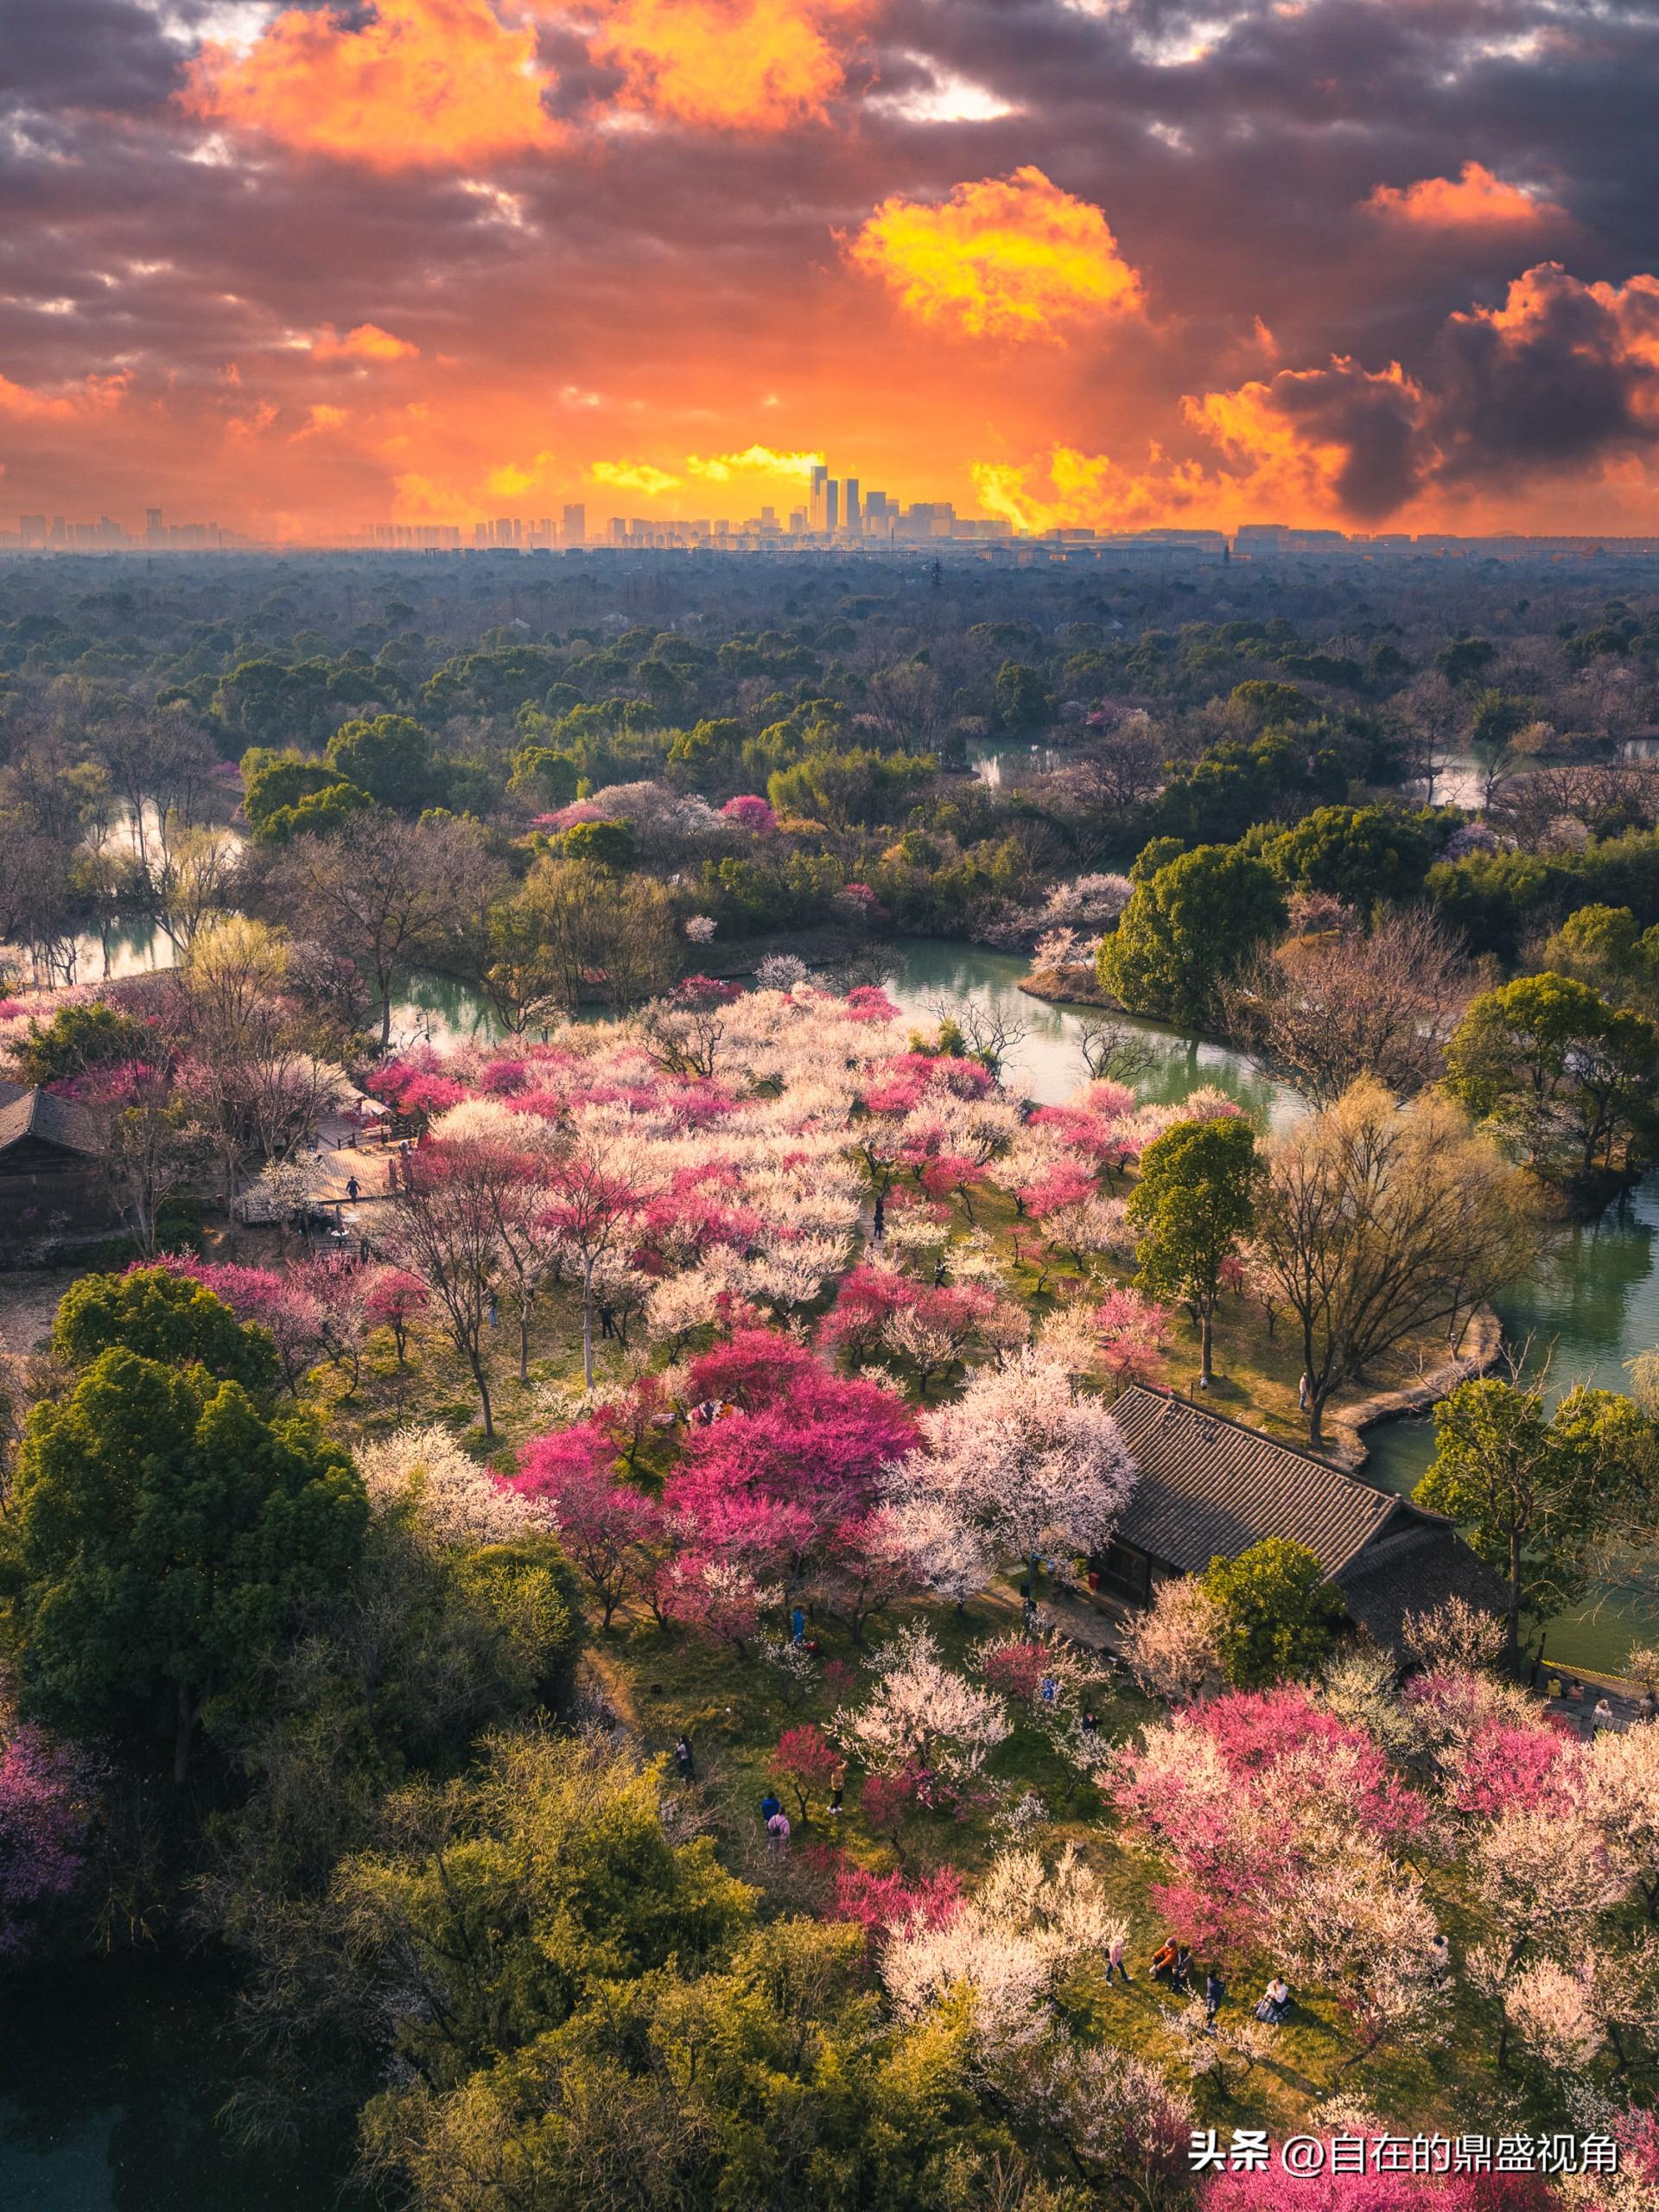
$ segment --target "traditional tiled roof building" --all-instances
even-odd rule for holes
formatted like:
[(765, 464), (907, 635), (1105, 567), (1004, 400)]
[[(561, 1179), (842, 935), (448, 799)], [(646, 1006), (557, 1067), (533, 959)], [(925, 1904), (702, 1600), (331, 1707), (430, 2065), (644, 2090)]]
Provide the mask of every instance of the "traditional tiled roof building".
[(1214, 1557), (1235, 1557), (1267, 1538), (1280, 1536), (1307, 1547), (1343, 1598), (1351, 1620), (1384, 1645), (1400, 1649), (1404, 1618), (1458, 1595), (1493, 1612), (1503, 1610), (1503, 1587), (1445, 1518), (1183, 1398), (1135, 1385), (1125, 1389), (1113, 1409), (1141, 1478), (1110, 1548), (1096, 1563), (1103, 1589), (1114, 1597), (1145, 1605), (1161, 1579), (1204, 1572)]

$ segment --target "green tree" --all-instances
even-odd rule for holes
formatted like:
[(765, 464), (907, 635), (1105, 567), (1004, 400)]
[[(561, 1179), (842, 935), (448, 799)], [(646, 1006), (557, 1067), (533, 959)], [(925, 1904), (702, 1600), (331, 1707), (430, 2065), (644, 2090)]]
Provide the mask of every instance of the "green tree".
[(217, 1379), (235, 1381), (253, 1393), (275, 1389), (281, 1369), (274, 1340), (264, 1326), (239, 1322), (213, 1292), (193, 1278), (155, 1266), (118, 1274), (89, 1274), (71, 1285), (60, 1303), (53, 1330), (53, 1348), (60, 1358), (74, 1367), (88, 1367), (104, 1352), (119, 1347), (153, 1362), (199, 1365)]
[(1212, 1380), (1212, 1322), (1223, 1268), (1253, 1223), (1257, 1166), (1254, 1128), (1242, 1116), (1177, 1122), (1151, 1144), (1141, 1156), (1139, 1178), (1128, 1202), (1128, 1217), (1140, 1232), (1138, 1285), (1156, 1297), (1178, 1299), (1196, 1312), (1201, 1332), (1201, 1384), (1207, 1389)]
[(1452, 683), (1471, 683), (1480, 677), (1496, 657), (1496, 647), (1488, 640), (1465, 635), (1451, 642), (1436, 657), (1435, 666)]
[(10, 1509), (0, 1528), (0, 1623), (29, 1704), (50, 1722), (76, 1734), (111, 1730), (172, 1739), (175, 1779), (185, 1780), (198, 1719), (217, 1707), (231, 1712), (245, 1701), (302, 1611), (350, 1578), (369, 1516), (365, 1494), (348, 1457), (305, 1418), (266, 1419), (242, 1385), (111, 1348), (92, 1361), (66, 1400), (36, 1405), (26, 1423)]
[(340, 779), (368, 793), (376, 804), (410, 816), (418, 814), (432, 797), (432, 762), (429, 734), (420, 724), (407, 715), (385, 715), (370, 721), (353, 721), (342, 725), (328, 741), (326, 757)]
[(1202, 846), (1170, 861), (1135, 887), (1116, 932), (1103, 940), (1096, 963), (1101, 981), (1129, 1010), (1188, 1026), (1201, 1026), (1211, 1015), (1218, 988), (1258, 946), (1284, 928), (1287, 910), (1271, 871), (1262, 861), (1233, 847)]
[(512, 775), (507, 787), (512, 796), (530, 801), (548, 810), (559, 809), (576, 798), (580, 776), (575, 761), (569, 753), (542, 744), (531, 743), (521, 747), (511, 757)]
[(1549, 1412), (1541, 1384), (1488, 1377), (1463, 1382), (1435, 1408), (1436, 1457), (1413, 1494), (1416, 1503), (1459, 1522), (1475, 1549), (1508, 1586), (1507, 1629), (1510, 1651), (1518, 1650), (1522, 1614), (1540, 1623), (1580, 1600), (1588, 1584), (1586, 1549), (1627, 1514), (1647, 1504), (1653, 1492), (1653, 1430), (1627, 1398), (1576, 1386)]
[(971, 2200), (993, 2154), (1015, 2155), (1006, 2126), (983, 2118), (972, 2088), (965, 2021), (893, 2026), (868, 1988), (866, 1937), (856, 1925), (785, 1916), (758, 1925), (755, 1892), (721, 1871), (708, 1837), (676, 1844), (664, 1828), (659, 1774), (610, 1747), (526, 1731), (493, 1738), (481, 1765), (462, 1783), (403, 1789), (388, 1805), (382, 1842), (340, 1867), (321, 1916), (330, 1967), (277, 1957), (276, 1995), (316, 2023), (319, 1986), (359, 2041), (352, 2056), (361, 2078), (385, 2082), (362, 2119), (367, 2159), (420, 2212), (469, 2212), (494, 2201), (530, 2212), (581, 2212), (616, 2206), (812, 2205), (819, 2212), (914, 2212)]
[(256, 841), (264, 846), (281, 847), (304, 835), (325, 838), (339, 835), (353, 817), (374, 811), (374, 804), (367, 792), (344, 779), (335, 779), (299, 798), (293, 805), (279, 807), (266, 816), (256, 831)]
[(280, 751), (255, 747), (245, 753), (241, 760), (244, 810), (257, 836), (277, 812), (295, 807), (304, 798), (317, 793), (340, 779), (327, 763), (290, 750)]
[(994, 680), (993, 688), (998, 716), (1004, 725), (1011, 729), (1027, 730), (1046, 726), (1052, 717), (1052, 702), (1038, 671), (1009, 659), (1002, 663)]
[(22, 1081), (28, 1085), (47, 1085), (82, 1077), (93, 1070), (141, 1058), (149, 1038), (142, 1025), (108, 1004), (95, 1002), (62, 1007), (45, 1025), (31, 1019), (27, 1035), (12, 1047), (12, 1061)]
[(626, 869), (637, 856), (637, 840), (632, 824), (625, 819), (618, 818), (577, 823), (562, 834), (558, 849), (567, 859), (618, 872)]
[[(1359, 807), (1336, 805), (1319, 808), (1264, 845), (1263, 857), (1288, 887), (1324, 892), (1340, 898), (1367, 916), (1377, 899), (1400, 903), (1419, 894), (1435, 849), (1431, 831), (1435, 817), (1426, 813), (1410, 814), (1394, 807), (1376, 804)], [(1446, 828), (1455, 826), (1456, 816), (1446, 816)]]
[(1615, 1008), (1590, 984), (1550, 971), (1518, 979), (1475, 999), (1446, 1047), (1447, 1087), (1474, 1115), (1508, 1130), (1533, 1168), (1548, 1177), (1589, 1176), (1598, 1166), (1632, 1167), (1649, 1156), (1655, 1135), (1659, 1077), (1659, 1032), (1644, 1016)]
[(1332, 1630), (1344, 1611), (1342, 1599), (1325, 1578), (1316, 1555), (1306, 1546), (1281, 1538), (1268, 1538), (1232, 1559), (1213, 1557), (1200, 1582), (1221, 1610), (1221, 1649), (1231, 1683), (1241, 1688), (1264, 1688), (1286, 1678), (1308, 1675), (1316, 1670), (1328, 1652)]
[(1228, 705), (1250, 719), (1257, 731), (1317, 718), (1319, 710), (1307, 695), (1297, 687), (1272, 680), (1249, 679), (1236, 685), (1230, 696)]

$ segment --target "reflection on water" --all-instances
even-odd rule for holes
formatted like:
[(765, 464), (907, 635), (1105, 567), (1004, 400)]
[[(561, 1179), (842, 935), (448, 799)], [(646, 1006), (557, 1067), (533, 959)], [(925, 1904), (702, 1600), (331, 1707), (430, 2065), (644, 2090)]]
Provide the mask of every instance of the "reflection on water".
[[(1019, 990), (1018, 981), (1030, 968), (1026, 957), (953, 941), (917, 940), (897, 945), (889, 995), (906, 1014), (923, 1022), (933, 1020), (930, 1002), (945, 1000), (976, 1004), (1025, 1029), (1025, 1037), (1010, 1055), (1004, 1077), (1009, 1088), (1046, 1104), (1062, 1099), (1086, 1077), (1078, 1037), (1086, 1010), (1056, 1007)], [(1200, 1086), (1213, 1085), (1236, 1097), (1262, 1126), (1281, 1127), (1300, 1110), (1291, 1094), (1258, 1075), (1240, 1055), (1225, 1047), (1123, 1016), (1115, 1017), (1144, 1038), (1157, 1057), (1154, 1067), (1138, 1086), (1142, 1096), (1153, 1102), (1176, 1102)]]
[(229, 2033), (232, 1988), (194, 1962), (128, 1956), (6, 1984), (0, 1999), (0, 2205), (21, 2212), (349, 2212), (366, 2201), (342, 2184), (351, 2160), (348, 2144), (318, 2132), (288, 2152), (237, 2153), (215, 2122), (233, 2086), (238, 2047)]
[[(1656, 1235), (1659, 1230), (1659, 1173), (1595, 1223), (1562, 1227), (1550, 1233), (1531, 1276), (1495, 1300), (1510, 1344), (1528, 1347), (1529, 1369), (1546, 1372), (1551, 1401), (1577, 1382), (1617, 1390), (1627, 1387), (1626, 1362), (1659, 1345), (1659, 1278), (1654, 1268)], [(1547, 1648), (1562, 1663), (1617, 1669), (1633, 1640), (1651, 1640), (1659, 1616), (1643, 1599), (1615, 1587), (1549, 1626)], [(1431, 1416), (1388, 1424), (1370, 1433), (1368, 1476), (1395, 1491), (1408, 1492), (1424, 1474), (1434, 1453)]]
[(969, 766), (979, 779), (993, 789), (1001, 789), (1006, 781), (1012, 784), (1023, 775), (1048, 772), (1060, 757), (1053, 747), (1036, 743), (1021, 743), (1002, 736), (995, 739), (969, 737), (963, 748)]

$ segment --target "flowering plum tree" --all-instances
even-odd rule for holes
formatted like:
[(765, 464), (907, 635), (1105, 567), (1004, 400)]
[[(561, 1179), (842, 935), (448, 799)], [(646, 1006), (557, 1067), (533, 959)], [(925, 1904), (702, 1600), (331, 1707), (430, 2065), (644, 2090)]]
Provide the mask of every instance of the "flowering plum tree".
[(552, 1513), (536, 1498), (505, 1489), (490, 1471), (472, 1459), (447, 1431), (434, 1425), (401, 1428), (388, 1439), (361, 1444), (354, 1455), (373, 1510), (379, 1514), (397, 1507), (408, 1508), (424, 1541), (437, 1547), (468, 1549), (512, 1542), (555, 1526)]
[(0, 1740), (0, 1959), (23, 1953), (40, 1935), (51, 1912), (73, 1895), (85, 1867), (92, 1810), (92, 1770), (90, 1761), (73, 1746), (55, 1740), (39, 1728), (11, 1723)]
[(893, 1777), (909, 1767), (918, 1772), (923, 1788), (940, 1787), (947, 1793), (956, 1792), (979, 1770), (988, 1753), (1009, 1734), (1010, 1724), (1002, 1699), (973, 1684), (944, 1664), (935, 1637), (925, 1625), (916, 1622), (905, 1629), (869, 1662), (878, 1679), (874, 1693), (865, 1707), (838, 1710), (831, 1725), (842, 1746), (876, 1772)]
[(977, 1890), (945, 1919), (917, 1915), (893, 1926), (880, 1953), (878, 1971), (899, 2018), (915, 2020), (954, 1999), (964, 2007), (977, 2047), (988, 2053), (1030, 2038), (1046, 2021), (1053, 1993), (1065, 1975), (1085, 1960), (1099, 1958), (1127, 1934), (1127, 1924), (1110, 1905), (1094, 1871), (1071, 1847), (1051, 1869), (1036, 1853), (1013, 1851), (998, 1855)]
[(542, 1436), (525, 1446), (510, 1487), (518, 1497), (542, 1502), (556, 1522), (564, 1549), (590, 1582), (601, 1609), (601, 1630), (608, 1632), (617, 1606), (652, 1567), (663, 1526), (662, 1510), (654, 1500), (616, 1478), (617, 1446), (613, 1437), (597, 1418)]
[(1134, 1491), (1135, 1467), (1110, 1413), (1099, 1399), (1080, 1389), (1064, 1362), (1039, 1345), (973, 1373), (957, 1401), (932, 1408), (923, 1416), (924, 1446), (904, 1462), (896, 1496), (924, 1494), (950, 1507), (961, 1521), (979, 1528), (1001, 1555), (1024, 1557), (1033, 1577), (1038, 1555), (1046, 1546), (1084, 1554), (1103, 1547)]
[(807, 1724), (784, 1730), (772, 1755), (772, 1769), (785, 1778), (795, 1797), (801, 1823), (807, 1823), (812, 1795), (829, 1783), (830, 1777), (843, 1764), (842, 1754), (816, 1724)]

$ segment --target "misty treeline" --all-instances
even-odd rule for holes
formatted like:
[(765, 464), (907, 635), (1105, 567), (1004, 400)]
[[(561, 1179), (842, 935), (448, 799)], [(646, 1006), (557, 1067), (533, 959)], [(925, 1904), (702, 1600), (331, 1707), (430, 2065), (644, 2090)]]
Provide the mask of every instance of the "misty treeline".
[[(17, 981), (86, 979), (87, 934), (115, 918), (156, 917), (183, 950), (204, 912), (240, 907), (345, 952), (360, 966), (382, 1021), (393, 969), (436, 964), (482, 987), (510, 1026), (582, 995), (624, 1004), (690, 966), (739, 968), (746, 941), (804, 931), (841, 950), (875, 927), (1027, 947), (1048, 927), (1109, 921), (1114, 899), (1071, 896), (1064, 887), (1359, 808), (1381, 809), (1392, 863), (1367, 898), (1429, 899), (1469, 950), (1512, 961), (1584, 902), (1629, 908), (1640, 930), (1659, 922), (1658, 793), (1640, 739), (1658, 717), (1659, 596), (1633, 559), (1530, 565), (1491, 560), (1017, 570), (942, 561), (335, 556), (30, 562), (0, 569), (0, 934)], [(419, 879), (441, 892), (416, 926), (353, 901), (367, 851), (394, 877), (393, 906)], [(1300, 861), (1281, 888), (1320, 887)]]

